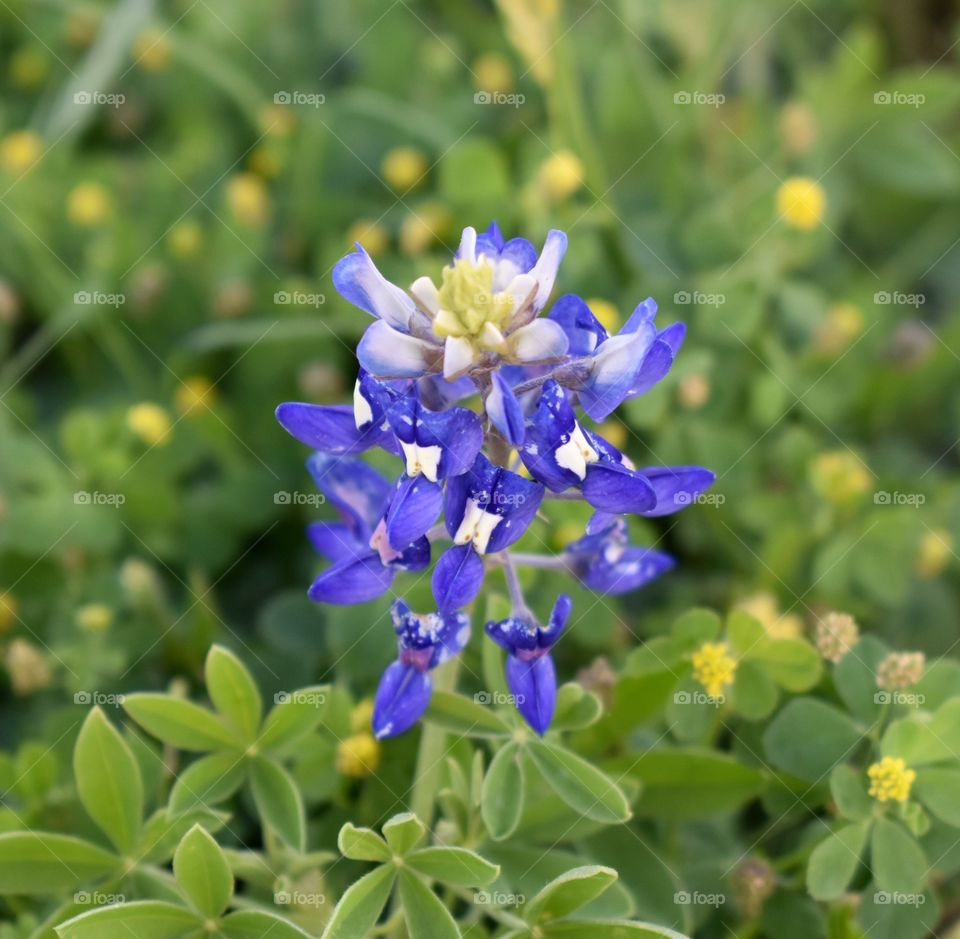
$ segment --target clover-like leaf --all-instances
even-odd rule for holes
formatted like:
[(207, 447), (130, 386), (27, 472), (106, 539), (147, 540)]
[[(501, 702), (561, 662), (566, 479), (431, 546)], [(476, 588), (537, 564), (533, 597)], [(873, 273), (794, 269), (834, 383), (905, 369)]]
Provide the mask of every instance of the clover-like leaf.
[(200, 807), (209, 807), (225, 800), (240, 788), (247, 776), (247, 763), (243, 755), (234, 750), (225, 750), (200, 757), (179, 773), (170, 792), (168, 807), (173, 814), (182, 814)]
[(447, 908), (419, 878), (403, 868), (399, 874), (399, 891), (408, 932), (410, 939), (460, 939), (460, 933), (456, 923)]
[(843, 895), (857, 870), (870, 829), (869, 821), (862, 821), (845, 826), (830, 834), (814, 849), (808, 861), (806, 877), (808, 890), (816, 900), (833, 900)]
[(359, 828), (350, 823), (346, 823), (340, 830), (338, 838), (338, 847), (343, 855), (354, 860), (365, 861), (385, 861), (390, 859), (391, 851), (384, 839), (370, 828)]
[(871, 842), (871, 864), (877, 888), (882, 891), (907, 894), (918, 892), (928, 873), (929, 867), (921, 847), (914, 837), (901, 824), (885, 818), (879, 818), (874, 824)]
[(268, 713), (263, 723), (257, 743), (259, 749), (265, 751), (287, 746), (311, 733), (323, 719), (330, 692), (326, 686), (315, 686), (278, 694), (275, 705)]
[(82, 884), (105, 876), (118, 869), (121, 862), (118, 856), (85, 840), (73, 836), (50, 833), (17, 831), (0, 834), (0, 895), (45, 895), (71, 891)]
[(382, 826), (382, 831), (387, 843), (394, 854), (402, 855), (413, 849), (425, 837), (425, 828), (422, 822), (415, 814), (407, 812), (395, 815)]

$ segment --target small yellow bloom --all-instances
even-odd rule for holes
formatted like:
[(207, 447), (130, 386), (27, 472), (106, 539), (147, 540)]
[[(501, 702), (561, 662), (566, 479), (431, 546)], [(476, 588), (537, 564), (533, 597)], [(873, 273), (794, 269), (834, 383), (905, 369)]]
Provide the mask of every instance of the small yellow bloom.
[(581, 160), (571, 150), (560, 150), (545, 160), (538, 172), (538, 182), (543, 192), (550, 201), (561, 202), (578, 190), (584, 183), (584, 169)]
[(360, 778), (375, 773), (380, 761), (380, 744), (368, 730), (348, 737), (339, 743), (336, 750), (335, 765), (338, 772), (342, 775), (355, 778)]
[(938, 576), (946, 567), (953, 552), (953, 540), (949, 532), (941, 529), (927, 532), (921, 540), (915, 560), (915, 568), (918, 575), (924, 579), (932, 579)]
[(151, 28), (141, 33), (135, 40), (132, 51), (135, 64), (149, 72), (159, 72), (165, 70), (169, 64), (171, 53), (171, 47), (166, 31), (156, 28)]
[(19, 605), (14, 595), (5, 591), (0, 591), (0, 633), (7, 633), (12, 627), (17, 618)]
[(729, 646), (723, 642), (706, 642), (692, 655), (693, 678), (702, 684), (711, 697), (722, 697), (724, 688), (733, 682), (737, 665), (736, 660), (729, 655)]
[(678, 396), (681, 406), (690, 410), (695, 410), (704, 406), (709, 400), (711, 392), (711, 385), (708, 377), (700, 372), (685, 376), (679, 383)]
[(11, 80), (18, 87), (28, 89), (38, 88), (42, 85), (47, 76), (49, 68), (49, 61), (44, 51), (36, 47), (25, 47), (16, 51), (11, 57), (9, 69)]
[(8, 134), (0, 143), (0, 160), (5, 171), (13, 175), (19, 175), (28, 171), (40, 158), (42, 154), (42, 139), (35, 133), (28, 130), (19, 130)]
[(169, 232), (166, 240), (170, 251), (176, 258), (187, 259), (196, 256), (202, 247), (203, 239), (203, 230), (199, 223), (192, 219), (187, 219), (177, 223)]
[(113, 623), (113, 612), (107, 605), (94, 603), (85, 605), (78, 608), (75, 615), (75, 621), (78, 627), (84, 631), (97, 634), (106, 632)]
[(374, 709), (373, 700), (369, 698), (365, 698), (356, 704), (352, 710), (350, 718), (351, 729), (354, 734), (361, 734), (365, 732), (369, 733)]
[(850, 503), (869, 490), (871, 483), (871, 478), (868, 470), (856, 455), (846, 450), (822, 452), (814, 458), (810, 471), (811, 482), (815, 490), (829, 502), (839, 505)]
[(359, 243), (372, 257), (381, 254), (389, 247), (389, 232), (379, 223), (370, 219), (360, 219), (350, 226), (347, 232), (346, 240), (351, 249), (355, 243)]
[(886, 756), (878, 762), (871, 765), (867, 771), (870, 782), (869, 794), (882, 803), (892, 800), (903, 803), (907, 801), (912, 785), (916, 778), (916, 772), (912, 769), (907, 768), (903, 758)]
[(87, 10), (71, 12), (65, 21), (64, 32), (67, 42), (71, 45), (77, 47), (85, 47), (91, 44), (96, 37), (100, 22), (100, 14)]
[(608, 300), (596, 298), (586, 300), (587, 306), (608, 333), (612, 334), (616, 332), (620, 325), (620, 315), (615, 305)]
[(806, 153), (815, 145), (818, 130), (816, 116), (810, 107), (803, 102), (793, 101), (784, 105), (779, 117), (779, 131), (782, 142), (786, 150), (793, 155), (801, 155)]
[(95, 182), (84, 182), (79, 184), (69, 193), (67, 203), (67, 214), (70, 221), (79, 227), (89, 228), (98, 226), (107, 219), (112, 209), (111, 196), (104, 186)]
[(514, 83), (514, 72), (509, 62), (501, 54), (491, 52), (482, 54), (474, 62), (471, 70), (473, 74), (474, 85), (477, 90), (491, 94), (506, 94), (512, 90)]
[(288, 136), (293, 129), (295, 122), (292, 107), (283, 104), (275, 103), (264, 108), (259, 115), (259, 122), (261, 130), (266, 135), (280, 138)]
[(126, 417), (127, 423), (130, 428), (142, 441), (150, 446), (160, 445), (166, 443), (170, 436), (172, 428), (170, 418), (166, 410), (159, 405), (152, 402), (143, 402), (129, 408)]
[(777, 209), (780, 216), (792, 227), (803, 230), (812, 230), (823, 218), (826, 201), (825, 191), (819, 183), (808, 177), (791, 177), (780, 186), (776, 194)]
[(439, 241), (443, 241), (449, 232), (451, 221), (449, 211), (442, 205), (435, 203), (428, 203), (418, 208), (405, 219), (401, 226), (399, 238), (401, 251), (411, 256), (418, 256)]
[(814, 348), (821, 355), (831, 357), (838, 355), (855, 339), (863, 332), (865, 324), (863, 313), (857, 306), (848, 302), (840, 302), (832, 306), (827, 317), (814, 334)]
[(228, 204), (233, 215), (241, 224), (252, 227), (261, 227), (268, 221), (270, 214), (270, 201), (266, 186), (260, 177), (250, 172), (242, 172), (233, 176), (228, 182), (226, 191)]
[(396, 191), (405, 192), (414, 188), (420, 183), (428, 171), (428, 164), (425, 155), (420, 151), (411, 147), (400, 147), (390, 150), (386, 155), (381, 164), (381, 173), (386, 182)]
[(760, 592), (747, 597), (737, 604), (737, 609), (742, 610), (755, 618), (764, 628), (768, 635), (775, 639), (790, 639), (802, 637), (804, 628), (802, 619), (797, 615), (792, 613), (782, 614), (776, 596), (769, 592)]
[(195, 375), (185, 379), (176, 392), (174, 398), (175, 407), (178, 412), (185, 415), (195, 411), (203, 413), (214, 405), (216, 398), (216, 389), (212, 382), (203, 375)]
[(38, 647), (24, 639), (16, 638), (10, 642), (5, 655), (5, 662), (13, 689), (16, 694), (22, 696), (47, 688), (52, 682), (52, 674), (48, 661)]

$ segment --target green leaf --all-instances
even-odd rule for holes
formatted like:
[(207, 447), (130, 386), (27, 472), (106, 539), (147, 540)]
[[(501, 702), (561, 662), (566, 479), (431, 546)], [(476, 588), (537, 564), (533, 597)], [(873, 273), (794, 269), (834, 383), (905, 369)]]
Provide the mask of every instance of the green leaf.
[(924, 768), (918, 771), (917, 779), (914, 785), (914, 792), (917, 799), (925, 805), (932, 815), (951, 826), (960, 827), (960, 770), (950, 769)]
[(871, 865), (877, 890), (893, 893), (909, 894), (918, 893), (928, 873), (928, 865), (922, 849), (916, 840), (902, 825), (882, 817), (875, 822), (871, 843)]
[(846, 764), (840, 764), (831, 772), (830, 783), (831, 795), (841, 815), (850, 820), (856, 821), (865, 820), (873, 814), (875, 803), (868, 793), (862, 775)]
[(395, 815), (382, 826), (382, 831), (392, 852), (401, 855), (405, 854), (417, 845), (423, 838), (425, 834), (425, 826), (415, 814), (407, 812)]
[(341, 897), (322, 935), (322, 939), (367, 939), (370, 931), (376, 923), (391, 893), (396, 875), (396, 868), (391, 864), (384, 864), (374, 869), (352, 884)]
[(408, 932), (410, 939), (460, 939), (460, 933), (455, 921), (446, 907), (418, 877), (406, 870), (401, 870), (399, 876), (399, 891)]
[(217, 935), (229, 939), (310, 939), (310, 934), (286, 919), (264, 911), (244, 910), (229, 914), (220, 921)]
[(83, 883), (98, 879), (116, 870), (120, 865), (120, 858), (97, 846), (79, 838), (65, 835), (37, 832), (9, 832), (0, 835), (0, 894), (36, 894), (40, 895), (66, 893)]
[(643, 788), (637, 807), (638, 814), (648, 817), (659, 817), (672, 819), (702, 817), (739, 807), (762, 791), (766, 781), (764, 773), (756, 767), (746, 766), (729, 755), (698, 748), (672, 748), (649, 751), (625, 758), (613, 765), (642, 782)]
[(220, 831), (230, 819), (228, 813), (202, 808), (196, 808), (182, 814), (172, 815), (165, 807), (155, 811), (146, 822), (141, 836), (138, 853), (142, 860), (149, 863), (164, 863), (171, 859), (181, 839), (195, 824), (199, 824), (210, 832)]
[(628, 921), (600, 921), (571, 919), (558, 921), (544, 926), (540, 929), (544, 939), (602, 939), (687, 939), (687, 937), (667, 928), (643, 923)]
[(267, 715), (258, 742), (258, 747), (262, 750), (274, 749), (288, 745), (311, 733), (322, 720), (329, 693), (327, 686), (315, 686), (277, 694), (277, 702)]
[(564, 748), (539, 740), (530, 740), (525, 747), (548, 783), (569, 806), (591, 819), (609, 824), (625, 822), (631, 815), (630, 806), (625, 796), (618, 786), (602, 772), (576, 754)]
[(99, 908), (83, 914), (57, 927), (55, 932), (63, 939), (179, 939), (190, 930), (202, 928), (204, 921), (194, 913), (173, 904), (159, 901), (140, 901)]
[(449, 692), (435, 691), (424, 717), (427, 721), (438, 725), (453, 733), (476, 737), (505, 736), (510, 734), (510, 728), (494, 710), (464, 696)]
[(848, 825), (832, 833), (814, 849), (808, 861), (806, 878), (809, 892), (815, 899), (823, 901), (838, 899), (845, 892), (859, 865), (870, 827), (869, 820)]
[(242, 742), (236, 734), (224, 724), (220, 718), (212, 712), (189, 701), (164, 694), (154, 693), (142, 693), (125, 696), (123, 704), (128, 714), (152, 735), (165, 743), (182, 750), (203, 751), (242, 746)]
[(262, 715), (262, 700), (255, 681), (245, 666), (235, 654), (220, 645), (213, 645), (207, 656), (205, 666), (205, 680), (209, 695), (216, 709), (239, 733), (244, 740), (252, 743), (256, 738)]
[(746, 658), (759, 647), (769, 640), (769, 636), (761, 623), (753, 616), (742, 610), (734, 610), (728, 616), (726, 622), (726, 638), (738, 658)]
[(168, 806), (171, 813), (182, 814), (202, 806), (214, 806), (229, 797), (240, 788), (247, 776), (246, 758), (233, 749), (210, 754), (197, 759), (179, 774), (171, 790)]
[(775, 708), (779, 697), (777, 686), (773, 680), (761, 666), (748, 660), (738, 663), (732, 693), (732, 700), (735, 711), (748, 720), (760, 720), (769, 716)]
[(582, 729), (591, 725), (601, 716), (602, 706), (598, 697), (591, 692), (586, 691), (578, 682), (568, 682), (558, 689), (555, 711), (551, 725), (554, 730), (571, 730)]
[(348, 822), (341, 827), (338, 838), (338, 846), (341, 853), (351, 859), (361, 861), (385, 861), (390, 859), (391, 853), (384, 839), (370, 828), (359, 828)]
[(860, 638), (854, 648), (835, 665), (833, 671), (833, 683), (840, 697), (852, 714), (865, 723), (870, 724), (876, 720), (881, 705), (880, 690), (877, 684), (877, 665), (889, 653), (887, 646), (875, 637), (867, 635)]
[(618, 876), (616, 871), (608, 867), (594, 865), (579, 867), (568, 871), (544, 886), (523, 908), (523, 916), (529, 923), (544, 923), (570, 914), (593, 900), (605, 891), (616, 881)]
[(764, 745), (769, 759), (779, 768), (808, 781), (818, 781), (826, 776), (835, 765), (849, 758), (854, 752), (862, 734), (847, 715), (832, 706), (812, 698), (798, 698), (789, 702), (774, 718), (763, 737)]
[(495, 755), (485, 776), (481, 793), (481, 815), (491, 837), (495, 840), (503, 840), (513, 833), (520, 821), (525, 799), (525, 779), (521, 752), (517, 744), (511, 741), (500, 748)]
[(302, 852), (305, 847), (305, 824), (304, 809), (299, 789), (289, 773), (273, 760), (259, 755), (252, 760), (250, 768), (250, 777), (253, 796), (261, 821), (294, 849)]
[(705, 608), (695, 608), (684, 613), (671, 625), (671, 635), (680, 641), (683, 651), (689, 652), (705, 642), (714, 640), (720, 635), (722, 624), (720, 617), (713, 611)]
[(79, 733), (74, 752), (73, 764), (79, 798), (85, 809), (121, 853), (129, 853), (135, 845), (142, 822), (144, 795), (139, 766), (130, 748), (98, 707), (89, 712)]
[(173, 860), (173, 871), (178, 883), (194, 907), (204, 916), (210, 919), (218, 918), (229, 904), (234, 888), (233, 874), (221, 849), (212, 836), (199, 825), (195, 825), (184, 837), (177, 848)]
[(455, 887), (468, 887), (485, 886), (493, 882), (499, 874), (500, 867), (489, 862), (473, 851), (460, 847), (437, 846), (423, 848), (410, 853), (406, 858), (406, 865), (430, 878)]
[(881, 751), (884, 756), (902, 757), (910, 768), (945, 761), (955, 761), (960, 750), (960, 697), (949, 701), (943, 705), (924, 723), (912, 718), (894, 721), (887, 729), (881, 742)]

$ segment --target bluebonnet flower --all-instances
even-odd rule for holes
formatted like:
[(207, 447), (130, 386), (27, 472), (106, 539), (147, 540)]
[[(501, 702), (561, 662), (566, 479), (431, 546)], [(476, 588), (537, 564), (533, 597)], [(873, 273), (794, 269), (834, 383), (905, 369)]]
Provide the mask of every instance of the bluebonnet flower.
[(549, 726), (555, 708), (557, 689), (555, 666), (549, 652), (565, 628), (572, 606), (571, 598), (563, 593), (558, 597), (546, 625), (542, 626), (535, 622), (530, 614), (515, 615), (498, 622), (488, 622), (485, 627), (488, 635), (508, 652), (505, 669), (509, 688), (518, 709), (526, 721), (538, 734), (543, 735)]
[[(525, 603), (514, 563), (567, 571), (594, 591), (618, 595), (637, 588), (673, 567), (673, 559), (658, 550), (630, 545), (624, 514), (662, 516), (694, 503), (715, 475), (699, 465), (637, 468), (621, 451), (578, 419), (578, 408), (595, 421), (604, 420), (621, 401), (647, 391), (668, 372), (685, 336), (683, 323), (657, 329), (655, 302), (643, 301), (616, 335), (609, 335), (579, 296), (563, 295), (544, 316), (566, 243), (563, 233), (551, 230), (540, 253), (524, 238), (505, 239), (494, 222), (484, 233), (465, 228), (458, 250), (437, 282), (420, 276), (407, 291), (385, 279), (361, 246), (336, 264), (333, 280), (342, 296), (374, 317), (358, 346), (359, 371), (352, 406), (287, 402), (277, 408), (277, 419), (290, 434), (316, 451), (307, 464), (340, 521), (314, 521), (307, 530), (314, 547), (332, 562), (312, 583), (309, 593), (315, 600), (340, 604), (364, 602), (391, 590), (397, 573), (427, 571), (431, 561), (431, 542), (446, 541), (430, 576), (436, 611), (414, 615), (400, 599), (392, 607), (399, 657), (386, 671), (377, 694), (373, 726), (378, 736), (393, 736), (409, 728), (428, 706), (432, 669), (462, 649), (470, 631), (466, 608), (480, 591), (488, 565), (499, 565), (505, 570), (514, 612), (505, 620), (487, 625), (487, 633), (508, 651), (507, 678), (523, 717), (539, 734), (547, 731), (556, 701), (556, 674), (550, 651), (570, 617), (570, 598), (561, 595), (545, 627), (536, 622)], [(595, 510), (585, 532), (558, 556), (516, 553), (511, 547), (529, 530), (545, 497), (584, 498)], [(396, 477), (392, 482), (354, 457), (371, 449), (382, 449), (396, 461)]]
[(398, 658), (384, 672), (375, 696), (372, 724), (377, 739), (395, 736), (409, 729), (422, 715), (429, 703), (432, 690), (432, 681), (429, 672), (461, 651), (468, 641), (470, 632), (469, 618), (463, 613), (438, 613), (414, 614), (404, 601), (398, 600), (391, 606), (391, 615), (398, 642)]

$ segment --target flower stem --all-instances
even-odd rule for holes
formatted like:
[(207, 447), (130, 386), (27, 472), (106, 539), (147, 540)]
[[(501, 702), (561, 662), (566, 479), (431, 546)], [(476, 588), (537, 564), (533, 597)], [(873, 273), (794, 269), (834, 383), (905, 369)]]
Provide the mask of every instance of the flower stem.
[(524, 620), (534, 620), (533, 615), (525, 601), (521, 585), (514, 566), (512, 556), (506, 550), (500, 555), (512, 607), (512, 615)]
[(548, 555), (529, 553), (510, 553), (510, 559), (514, 565), (524, 566), (550, 570), (564, 570), (567, 566), (567, 559), (560, 555)]

